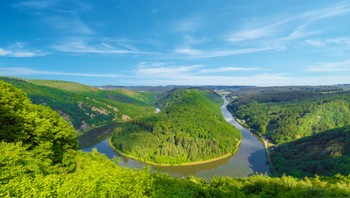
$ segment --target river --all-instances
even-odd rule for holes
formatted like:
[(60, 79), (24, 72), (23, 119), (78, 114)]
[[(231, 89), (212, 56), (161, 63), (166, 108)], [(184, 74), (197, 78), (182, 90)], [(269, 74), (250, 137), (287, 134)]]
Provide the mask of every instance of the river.
[[(129, 167), (139, 169), (145, 166), (150, 166), (151, 171), (164, 172), (175, 177), (180, 177), (192, 175), (199, 177), (202, 177), (208, 180), (215, 176), (245, 177), (257, 173), (269, 174), (269, 168), (267, 164), (267, 159), (263, 143), (256, 138), (250, 131), (246, 129), (237, 122), (226, 108), (228, 102), (224, 96), (225, 103), (221, 107), (221, 111), (226, 121), (233, 125), (242, 132), (242, 141), (238, 151), (235, 155), (222, 159), (216, 161), (198, 165), (166, 167), (161, 167), (150, 165), (146, 165), (137, 161), (121, 156), (110, 148), (108, 144), (108, 136), (104, 135), (104, 138), (98, 142), (95, 140), (90, 140), (96, 144), (91, 145), (87, 148), (82, 148), (80, 149), (86, 152), (90, 152), (95, 147), (99, 152), (104, 154), (110, 158), (117, 157), (121, 159), (119, 165), (123, 167)], [(84, 138), (85, 146), (89, 138)], [(105, 134), (105, 130), (100, 132)]]

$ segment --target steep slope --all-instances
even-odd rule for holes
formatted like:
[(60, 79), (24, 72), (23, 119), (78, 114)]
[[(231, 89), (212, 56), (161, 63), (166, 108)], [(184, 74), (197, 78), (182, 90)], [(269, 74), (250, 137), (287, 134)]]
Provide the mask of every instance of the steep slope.
[(280, 175), (284, 174), (291, 175), (295, 177), (314, 176), (315, 174), (319, 175), (330, 176), (338, 174), (349, 175), (350, 173), (350, 126), (339, 128), (327, 131), (308, 137), (284, 144), (283, 144), (272, 150), (271, 154), (274, 166), (279, 174)]
[[(173, 91), (156, 103), (162, 108), (161, 112), (153, 116), (147, 118), (135, 120), (125, 125), (122, 131), (117, 131), (112, 138), (112, 142), (115, 148), (126, 154), (149, 163), (164, 164), (181, 164), (187, 162), (192, 162), (208, 160), (234, 153), (237, 151), (241, 136), (240, 132), (224, 120), (221, 114), (218, 103), (223, 100), (218, 95), (209, 91), (193, 89), (178, 89)], [(208, 95), (216, 99), (217, 104), (211, 100)]]
[(150, 115), (154, 113), (154, 108), (147, 104), (152, 96), (150, 93), (145, 94), (128, 91), (124, 91), (114, 90), (110, 91), (94, 88), (76, 83), (60, 81), (36, 80), (30, 80), (10, 78), (1, 77), (0, 79), (12, 84), (17, 87), (23, 89), (28, 95), (33, 103), (38, 104), (44, 104), (50, 107), (56, 111), (69, 122), (71, 123), (78, 132), (82, 132), (98, 126), (110, 123), (114, 121), (124, 121), (139, 117), (146, 115)]
[(334, 128), (345, 126), (350, 124), (350, 92), (346, 92), (332, 91), (328, 92), (313, 90), (309, 91), (303, 91), (281, 92), (274, 93), (243, 96), (238, 96), (232, 97), (232, 102), (229, 107), (230, 112), (241, 120), (244, 120), (247, 126), (255, 130), (255, 132), (262, 133), (275, 143), (280, 144), (288, 142)]

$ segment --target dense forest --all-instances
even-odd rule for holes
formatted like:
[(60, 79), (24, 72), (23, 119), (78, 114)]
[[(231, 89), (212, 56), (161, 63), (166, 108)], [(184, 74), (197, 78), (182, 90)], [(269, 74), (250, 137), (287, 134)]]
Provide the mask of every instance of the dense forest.
[(287, 174), (295, 177), (299, 177), (319, 175), (330, 176), (338, 174), (346, 175), (350, 175), (350, 126), (333, 129), (320, 133), (278, 146), (271, 151), (274, 167), (275, 167), (279, 175)]
[(245, 122), (248, 127), (252, 128), (256, 132), (261, 133), (277, 144), (281, 144), (324, 131), (335, 128), (345, 126), (350, 124), (350, 92), (331, 89), (332, 90), (319, 90), (302, 90), (286, 92), (267, 93), (240, 95), (235, 95), (234, 91), (229, 97), (232, 101), (228, 107), (231, 113)]
[(228, 108), (232, 114), (243, 121), (247, 127), (251, 128), (253, 132), (260, 133), (278, 145), (269, 149), (271, 153), (273, 165), (277, 172), (280, 176), (284, 174), (300, 177), (319, 175), (330, 176), (338, 173), (346, 175), (350, 174), (350, 132), (349, 128), (350, 124), (350, 92), (338, 86), (336, 87), (295, 87), (291, 90), (285, 87), (280, 87), (276, 89), (270, 88), (255, 88), (252, 90), (243, 90), (231, 93), (229, 97), (232, 101)]
[(111, 160), (95, 151), (91, 153), (85, 153), (76, 150), (76, 131), (55, 112), (43, 105), (35, 105), (31, 103), (24, 92), (0, 81), (0, 153), (0, 197), (7, 197), (184, 197), (312, 197), (350, 197), (350, 176), (321, 177), (298, 179), (288, 176), (276, 178), (260, 175), (237, 179), (220, 177), (215, 177), (209, 182), (199, 178), (191, 177), (182, 179), (172, 178), (166, 174), (151, 173), (146, 169), (138, 171), (132, 169), (119, 167), (116, 160)]
[(172, 91), (157, 102), (157, 106), (161, 107), (161, 112), (153, 116), (135, 120), (124, 125), (121, 129), (117, 129), (112, 139), (112, 143), (116, 149), (128, 155), (149, 163), (166, 164), (177, 164), (207, 160), (235, 153), (237, 151), (241, 136), (240, 132), (224, 120), (221, 114), (219, 106), (223, 101), (221, 97), (213, 91), (193, 89), (177, 89)]
[(68, 121), (79, 132), (83, 132), (90, 129), (116, 121), (124, 121), (139, 117), (146, 115), (150, 115), (155, 113), (154, 107), (150, 106), (156, 99), (155, 94), (142, 92), (143, 93), (121, 89), (107, 90), (99, 89), (76, 83), (62, 81), (40, 80), (34, 80), (0, 77), (0, 80), (3, 80), (17, 87), (22, 89), (26, 92), (33, 103), (46, 105), (53, 109)]

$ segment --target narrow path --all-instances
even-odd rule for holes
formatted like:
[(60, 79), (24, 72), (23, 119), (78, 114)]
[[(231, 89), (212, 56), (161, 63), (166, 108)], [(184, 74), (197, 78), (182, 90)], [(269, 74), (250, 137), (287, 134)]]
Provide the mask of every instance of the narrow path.
[(275, 174), (275, 176), (278, 176), (276, 169), (274, 167), (270, 157), (269, 148), (268, 150), (269, 146), (268, 147), (269, 142), (263, 137), (260, 137), (262, 141), (263, 141), (267, 156), (269, 162), (271, 167), (273, 170)]

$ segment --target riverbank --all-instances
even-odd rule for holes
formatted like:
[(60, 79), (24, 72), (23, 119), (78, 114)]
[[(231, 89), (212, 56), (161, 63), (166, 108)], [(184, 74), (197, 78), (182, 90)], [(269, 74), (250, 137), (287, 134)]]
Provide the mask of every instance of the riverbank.
[[(145, 164), (154, 166), (163, 167), (176, 167), (191, 166), (204, 164), (217, 161), (220, 160), (230, 157), (237, 153), (238, 149), (237, 149), (234, 153), (229, 153), (223, 156), (207, 160), (192, 162), (187, 162), (179, 164), (162, 164), (146, 161), (140, 158), (138, 158), (134, 156), (126, 154), (119, 150), (115, 148), (111, 141), (111, 138), (109, 138), (108, 141), (108, 145), (116, 152), (122, 156), (135, 160), (136, 160)], [(238, 143), (238, 147), (239, 149), (239, 147), (241, 143), (241, 139)]]
[[(275, 169), (270, 156), (269, 149), (271, 147), (276, 145), (274, 144), (273, 144), (267, 139), (259, 133), (253, 133), (254, 129), (249, 129), (251, 128), (247, 129), (252, 132), (252, 133), (257, 139), (263, 143), (268, 162), (269, 162), (270, 167), (273, 171), (276, 177), (277, 176), (278, 176), (276, 169)], [(245, 122), (239, 119), (231, 113), (232, 116), (237, 122), (238, 123), (245, 128), (247, 128), (249, 127)]]

